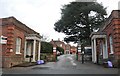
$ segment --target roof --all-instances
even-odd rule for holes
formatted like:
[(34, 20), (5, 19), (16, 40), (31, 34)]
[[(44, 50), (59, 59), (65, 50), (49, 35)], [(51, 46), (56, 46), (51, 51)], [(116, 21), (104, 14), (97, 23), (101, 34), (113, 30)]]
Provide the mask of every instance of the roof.
[(120, 18), (120, 10), (113, 10), (110, 15), (106, 20), (101, 26), (99, 31), (103, 31), (112, 21), (113, 19), (117, 19)]
[(106, 34), (103, 30), (111, 23), (113, 19), (117, 19), (120, 18), (120, 10), (113, 10), (110, 15), (106, 20), (101, 26), (98, 32), (92, 32), (90, 36), (91, 37), (94, 35), (106, 35)]
[(2, 26), (10, 24), (9, 25), (9, 27), (11, 23), (12, 24), (22, 29), (28, 33), (29, 34), (38, 34), (39, 36), (39, 33), (30, 28), (15, 18), (16, 17), (10, 16), (12, 17), (1, 18), (2, 20)]
[(106, 35), (106, 32), (102, 32), (101, 31), (97, 32), (92, 32), (90, 36), (91, 37), (94, 35)]

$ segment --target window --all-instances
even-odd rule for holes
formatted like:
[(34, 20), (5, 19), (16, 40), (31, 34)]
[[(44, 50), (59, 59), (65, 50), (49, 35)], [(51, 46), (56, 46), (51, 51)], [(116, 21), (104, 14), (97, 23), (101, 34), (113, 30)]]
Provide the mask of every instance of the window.
[(62, 44), (60, 44), (60, 47), (62, 47)]
[(103, 51), (103, 46), (104, 48), (103, 43), (104, 42), (100, 42), (100, 55), (102, 55)]
[(16, 38), (16, 54), (22, 54), (20, 53), (21, 47), (21, 38), (17, 37), (19, 38)]
[(110, 54), (113, 54), (113, 42), (111, 34), (109, 37), (110, 47)]

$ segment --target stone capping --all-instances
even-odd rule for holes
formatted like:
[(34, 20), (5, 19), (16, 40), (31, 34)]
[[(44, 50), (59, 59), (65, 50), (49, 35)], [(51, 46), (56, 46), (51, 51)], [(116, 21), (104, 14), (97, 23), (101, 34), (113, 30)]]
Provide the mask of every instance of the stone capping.
[(92, 32), (90, 36), (91, 37), (94, 35), (106, 35), (106, 33), (104, 32)]
[(41, 38), (41, 36), (37, 34), (29, 34), (25, 37), (34, 37)]

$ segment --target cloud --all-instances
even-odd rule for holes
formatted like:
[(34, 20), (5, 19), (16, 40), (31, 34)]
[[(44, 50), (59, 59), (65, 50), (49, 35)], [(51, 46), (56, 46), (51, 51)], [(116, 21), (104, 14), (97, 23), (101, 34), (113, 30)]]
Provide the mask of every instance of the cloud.
[(17, 18), (17, 19), (25, 24), (36, 31), (42, 34), (46, 34), (47, 35), (51, 37), (49, 38), (54, 38), (56, 39), (60, 37), (62, 38), (64, 35), (65, 34), (60, 34), (54, 31), (53, 26), (54, 28), (54, 24), (59, 18), (60, 20), (60, 15), (61, 17), (60, 12), (61, 12), (60, 8), (62, 8), (62, 5), (66, 4), (70, 1), (72, 0), (63, 0), (65, 1), (61, 0), (34, 0), (36, 1), (32, 0), (0, 0), (0, 7), (1, 7), (3, 8), (0, 8), (0, 12), (1, 10), (2, 12), (0, 15), (0, 17), (4, 17), (13, 16)]
[[(0, 17), (3, 17), (14, 16), (20, 21), (27, 25), (29, 27), (42, 34), (44, 34), (48, 36), (50, 36), (50, 38), (56, 39), (65, 37), (65, 35), (64, 34), (60, 34), (54, 31), (54, 24), (59, 18), (60, 20), (61, 13), (60, 15), (61, 11), (60, 8), (62, 8), (62, 5), (67, 4), (72, 1), (76, 1), (74, 0), (0, 0), (0, 11), (3, 11), (0, 13)], [(116, 5), (118, 8), (117, 1), (119, 0), (115, 0), (113, 3), (112, 0), (98, 0), (99, 2), (103, 2), (103, 5), (107, 7), (108, 7), (108, 11), (110, 11), (114, 9), (116, 9)]]

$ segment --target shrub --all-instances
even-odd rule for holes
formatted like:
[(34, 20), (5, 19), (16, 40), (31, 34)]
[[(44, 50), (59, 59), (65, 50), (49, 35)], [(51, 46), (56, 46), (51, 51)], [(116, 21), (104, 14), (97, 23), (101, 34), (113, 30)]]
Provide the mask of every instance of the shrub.
[(47, 42), (41, 42), (41, 53), (53, 53), (53, 48), (52, 44), (51, 44)]

